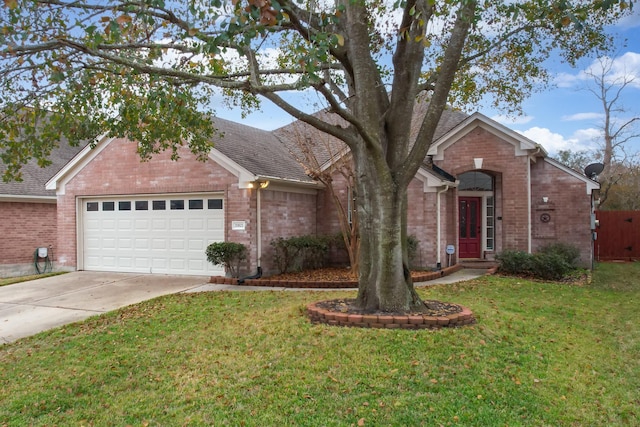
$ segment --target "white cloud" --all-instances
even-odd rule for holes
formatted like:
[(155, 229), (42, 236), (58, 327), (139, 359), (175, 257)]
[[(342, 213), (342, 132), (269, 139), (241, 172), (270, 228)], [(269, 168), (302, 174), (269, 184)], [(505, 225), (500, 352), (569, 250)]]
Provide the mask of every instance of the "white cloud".
[(591, 150), (597, 148), (597, 140), (601, 134), (600, 130), (593, 128), (581, 129), (574, 132), (571, 136), (567, 138), (546, 128), (533, 127), (527, 130), (518, 132), (535, 142), (540, 144), (552, 155), (561, 150), (569, 150), (574, 151)]
[(591, 121), (600, 120), (604, 119), (605, 115), (603, 113), (591, 112), (584, 113), (578, 113), (570, 115), (566, 115), (561, 117), (561, 121), (582, 121), (587, 120)]
[(512, 125), (522, 124), (526, 124), (530, 122), (534, 119), (534, 116), (526, 116), (524, 115), (515, 117), (506, 115), (495, 115), (490, 118), (497, 122), (507, 126)]
[(640, 89), (640, 53), (632, 52), (627, 52), (616, 58), (612, 58), (604, 57), (594, 60), (589, 66), (575, 74), (565, 73), (559, 73), (554, 80), (555, 84), (559, 87), (572, 87), (586, 83), (593, 83), (593, 76), (602, 76), (603, 65), (610, 65), (610, 69), (606, 74), (606, 81), (614, 85), (624, 82), (630, 82), (628, 87)]
[(570, 88), (575, 86), (576, 82), (580, 81), (579, 75), (575, 75), (567, 73), (562, 72), (557, 74), (554, 80), (555, 85), (561, 88)]

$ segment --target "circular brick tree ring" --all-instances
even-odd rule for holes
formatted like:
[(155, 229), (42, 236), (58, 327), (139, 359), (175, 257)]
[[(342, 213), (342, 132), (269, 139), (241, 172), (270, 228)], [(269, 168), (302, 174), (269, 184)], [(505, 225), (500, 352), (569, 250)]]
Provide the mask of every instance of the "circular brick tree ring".
[(445, 327), (456, 327), (473, 324), (477, 321), (471, 310), (461, 305), (446, 303), (447, 305), (459, 308), (447, 314), (433, 315), (415, 313), (411, 314), (401, 315), (387, 313), (367, 314), (332, 309), (331, 304), (339, 300), (328, 300), (308, 304), (306, 308), (308, 316), (312, 323), (318, 323), (336, 326), (371, 328), (385, 328), (390, 329), (394, 328), (409, 329), (437, 329)]

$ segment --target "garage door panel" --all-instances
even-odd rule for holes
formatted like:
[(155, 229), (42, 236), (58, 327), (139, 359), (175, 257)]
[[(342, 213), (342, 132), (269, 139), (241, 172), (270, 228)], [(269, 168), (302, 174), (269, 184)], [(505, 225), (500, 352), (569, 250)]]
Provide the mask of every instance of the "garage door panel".
[(135, 222), (135, 230), (142, 231), (148, 231), (150, 227), (150, 221), (147, 219), (136, 219)]
[(100, 249), (100, 245), (101, 241), (99, 238), (87, 238), (85, 242), (85, 246), (90, 250)]
[(223, 228), (223, 218), (208, 218), (207, 221), (207, 228), (210, 229), (218, 229), (222, 230)]
[(189, 240), (188, 245), (189, 250), (200, 250), (204, 251), (205, 249), (205, 244), (203, 240), (201, 239), (198, 239), (194, 240)]
[(150, 243), (149, 239), (140, 238), (136, 238), (138, 239), (135, 239), (135, 248), (138, 250), (149, 250), (150, 248)]
[(167, 220), (163, 219), (154, 218), (152, 222), (152, 230), (155, 231), (163, 231), (167, 229)]
[[(172, 195), (163, 199), (162, 196), (148, 197), (124, 197), (111, 199), (83, 199), (83, 268), (87, 270), (106, 271), (139, 272), (174, 274), (223, 275), (223, 267), (211, 265), (206, 259), (205, 250), (209, 243), (224, 240), (224, 212), (221, 208), (222, 200), (213, 195), (209, 195), (197, 197)], [(220, 200), (215, 209), (207, 208), (206, 199)], [(172, 206), (184, 209), (169, 209)]]
[(149, 258), (147, 257), (138, 257), (134, 259), (135, 265), (136, 268), (143, 269), (145, 270), (149, 268)]
[(101, 248), (109, 250), (107, 249), (115, 250), (116, 248), (116, 239), (112, 238), (103, 238)]
[(188, 224), (188, 229), (193, 231), (200, 230), (205, 230), (205, 220), (201, 218), (197, 218), (199, 219), (189, 219)]
[(185, 244), (184, 240), (175, 239), (171, 239), (170, 242), (170, 249), (173, 250), (182, 250), (185, 248)]
[(189, 269), (192, 270), (199, 270), (204, 268), (203, 262), (198, 260), (190, 259), (189, 262)]
[(167, 244), (166, 240), (162, 239), (153, 239), (151, 240), (152, 244), (152, 249), (164, 250), (167, 248)]
[(171, 218), (169, 228), (170, 226), (170, 230), (175, 231), (183, 231), (186, 229), (185, 222), (183, 219), (172, 219)]
[[(130, 219), (119, 219), (118, 222), (117, 227), (118, 225), (119, 230), (125, 231), (129, 230), (133, 230), (133, 221)], [(128, 212), (124, 215), (129, 215), (130, 213)]]

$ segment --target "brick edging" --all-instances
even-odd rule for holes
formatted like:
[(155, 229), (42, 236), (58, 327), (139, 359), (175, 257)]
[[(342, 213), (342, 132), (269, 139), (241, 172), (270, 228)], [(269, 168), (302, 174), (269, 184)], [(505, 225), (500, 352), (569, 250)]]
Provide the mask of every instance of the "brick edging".
[[(298, 288), (314, 288), (329, 289), (358, 288), (358, 280), (332, 281), (317, 281), (295, 280), (285, 280), (265, 278), (257, 279), (247, 279), (242, 283), (238, 283), (238, 279), (218, 276), (212, 276), (209, 282), (215, 284), (239, 285), (271, 287)], [(414, 283), (428, 281), (443, 277), (458, 271), (463, 268), (462, 264), (457, 264), (438, 271), (433, 271), (421, 273), (413, 274), (412, 279)]]
[(306, 308), (308, 316), (312, 323), (317, 323), (338, 326), (370, 328), (383, 328), (390, 329), (394, 328), (409, 329), (437, 329), (447, 327), (457, 327), (474, 324), (476, 320), (471, 310), (466, 307), (458, 305), (461, 309), (460, 312), (444, 316), (410, 315), (400, 315), (352, 314), (341, 312), (335, 312), (316, 306), (322, 302), (309, 303)]

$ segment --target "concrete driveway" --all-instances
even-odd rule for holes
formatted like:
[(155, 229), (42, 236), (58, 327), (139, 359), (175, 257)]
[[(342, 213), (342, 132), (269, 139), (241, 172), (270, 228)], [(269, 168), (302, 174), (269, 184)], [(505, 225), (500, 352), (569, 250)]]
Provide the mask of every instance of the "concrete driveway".
[(56, 327), (81, 320), (122, 307), (163, 295), (193, 290), (208, 282), (209, 277), (199, 276), (177, 276), (148, 274), (95, 272), (78, 271), (56, 276), (0, 287), (0, 345)]

